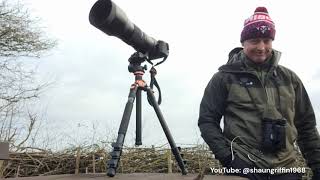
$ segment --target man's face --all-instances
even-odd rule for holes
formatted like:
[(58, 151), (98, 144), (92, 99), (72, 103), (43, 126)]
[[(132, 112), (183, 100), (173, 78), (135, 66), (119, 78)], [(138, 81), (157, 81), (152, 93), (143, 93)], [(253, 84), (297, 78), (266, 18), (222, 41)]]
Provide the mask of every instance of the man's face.
[(255, 63), (259, 64), (265, 62), (272, 54), (272, 39), (268, 38), (257, 38), (253, 39), (249, 39), (243, 42), (242, 44), (244, 49), (244, 53), (245, 53), (247, 57)]

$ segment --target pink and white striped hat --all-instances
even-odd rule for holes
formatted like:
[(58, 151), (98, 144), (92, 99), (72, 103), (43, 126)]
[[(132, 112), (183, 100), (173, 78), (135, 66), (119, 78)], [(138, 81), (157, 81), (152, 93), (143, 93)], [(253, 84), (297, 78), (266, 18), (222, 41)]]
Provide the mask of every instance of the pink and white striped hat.
[(257, 7), (253, 15), (246, 19), (244, 23), (244, 27), (241, 33), (241, 37), (240, 41), (243, 42), (246, 40), (250, 39), (259, 38), (269, 38), (273, 40), (274, 40), (275, 36), (275, 32), (276, 32), (274, 23), (270, 17), (266, 8), (264, 7)]

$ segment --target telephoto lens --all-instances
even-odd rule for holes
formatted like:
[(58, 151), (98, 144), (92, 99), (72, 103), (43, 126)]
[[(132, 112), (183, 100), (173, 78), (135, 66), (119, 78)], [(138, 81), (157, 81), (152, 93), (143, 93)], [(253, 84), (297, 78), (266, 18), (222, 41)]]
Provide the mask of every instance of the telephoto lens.
[(110, 0), (98, 0), (93, 6), (90, 11), (89, 16), (89, 20), (91, 24), (100, 30), (108, 35), (112, 36), (116, 36), (139, 52), (146, 54), (146, 53), (150, 56), (157, 54), (158, 48), (158, 41), (144, 33), (141, 29), (129, 20), (123, 10), (121, 9), (114, 3)]

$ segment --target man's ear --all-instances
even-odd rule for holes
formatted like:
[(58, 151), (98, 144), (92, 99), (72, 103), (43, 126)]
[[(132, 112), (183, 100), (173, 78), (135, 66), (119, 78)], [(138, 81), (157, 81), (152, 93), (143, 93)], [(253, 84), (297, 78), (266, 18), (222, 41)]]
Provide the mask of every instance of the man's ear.
[(241, 42), (242, 47), (244, 47), (244, 42)]

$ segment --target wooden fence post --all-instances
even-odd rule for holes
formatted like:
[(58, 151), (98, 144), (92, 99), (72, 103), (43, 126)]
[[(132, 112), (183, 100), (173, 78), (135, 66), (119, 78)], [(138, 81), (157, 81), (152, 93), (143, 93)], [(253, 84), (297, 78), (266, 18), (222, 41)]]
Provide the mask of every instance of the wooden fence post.
[(3, 166), (4, 160), (9, 160), (9, 143), (7, 142), (0, 142), (0, 178), (3, 178), (3, 174), (4, 168)]
[(167, 152), (167, 159), (168, 169), (168, 173), (172, 173), (172, 159), (171, 155), (172, 157), (171, 153), (171, 149), (168, 149)]
[(3, 165), (4, 161), (2, 160), (0, 160), (0, 178), (3, 178), (3, 173), (4, 169)]
[(92, 158), (93, 173), (95, 174), (95, 153), (93, 153)]
[(79, 174), (79, 170), (80, 160), (80, 147), (77, 148), (76, 162), (75, 173), (76, 175)]

